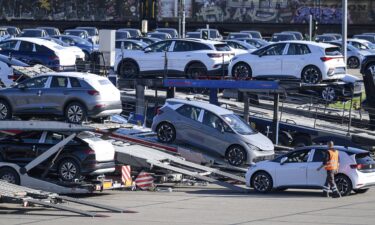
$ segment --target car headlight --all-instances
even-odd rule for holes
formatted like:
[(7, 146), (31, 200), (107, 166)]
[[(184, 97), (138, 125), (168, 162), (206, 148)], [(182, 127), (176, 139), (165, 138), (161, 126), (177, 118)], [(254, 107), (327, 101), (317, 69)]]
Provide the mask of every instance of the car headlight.
[(249, 143), (247, 143), (247, 144), (250, 149), (250, 150), (255, 151), (261, 151), (259, 148)]

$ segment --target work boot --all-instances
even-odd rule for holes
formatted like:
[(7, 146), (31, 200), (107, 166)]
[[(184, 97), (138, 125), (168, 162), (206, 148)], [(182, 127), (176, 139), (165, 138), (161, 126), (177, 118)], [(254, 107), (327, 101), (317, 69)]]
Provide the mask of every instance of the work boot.
[(341, 198), (341, 196), (340, 192), (336, 190), (337, 191), (333, 191), (332, 198)]
[(322, 196), (325, 197), (329, 198), (330, 196), (328, 191), (324, 190), (323, 191)]

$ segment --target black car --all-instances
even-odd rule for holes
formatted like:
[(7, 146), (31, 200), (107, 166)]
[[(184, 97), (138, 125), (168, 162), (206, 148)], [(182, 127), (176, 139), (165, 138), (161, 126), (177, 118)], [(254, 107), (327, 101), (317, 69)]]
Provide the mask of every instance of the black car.
[[(55, 154), (34, 169), (30, 171), (31, 174), (38, 176), (47, 168), (51, 166), (48, 172), (48, 177), (57, 174), (58, 178), (64, 181), (73, 181), (81, 178), (85, 176), (90, 176), (113, 172), (115, 164), (114, 161), (114, 149), (112, 144), (96, 137), (92, 132), (82, 132), (66, 145), (65, 145), (60, 153)], [(6, 135), (0, 139), (0, 162), (14, 163), (22, 167), (28, 164), (34, 159), (64, 139), (69, 136), (69, 134), (46, 131), (28, 131), (19, 133), (15, 135)], [(7, 175), (1, 174), (0, 179)]]

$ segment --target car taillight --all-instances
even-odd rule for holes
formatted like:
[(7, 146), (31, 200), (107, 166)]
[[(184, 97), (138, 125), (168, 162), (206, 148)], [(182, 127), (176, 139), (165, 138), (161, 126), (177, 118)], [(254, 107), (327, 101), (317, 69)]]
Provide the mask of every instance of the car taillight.
[(360, 170), (365, 166), (362, 164), (354, 164), (352, 165), (349, 166), (353, 169), (356, 169)]
[(320, 57), (321, 61), (325, 62), (331, 60), (335, 58), (329, 57), (321, 57), (321, 59)]
[(95, 151), (91, 149), (87, 149), (83, 151), (84, 153), (88, 155), (91, 154), (95, 154)]
[(49, 56), (48, 59), (51, 60), (59, 60), (59, 57), (55, 55), (51, 56)]
[(160, 109), (162, 108), (157, 108), (156, 113), (158, 115), (160, 115), (164, 112)]
[(223, 54), (211, 53), (206, 54), (209, 56), (207, 57), (214, 58), (220, 58), (224, 55)]
[(90, 90), (86, 92), (89, 93), (87, 94), (94, 96), (101, 94), (97, 91), (95, 90)]
[(8, 79), (11, 80), (16, 81), (19, 77), (20, 76), (16, 75), (12, 74), (14, 75), (8, 75)]

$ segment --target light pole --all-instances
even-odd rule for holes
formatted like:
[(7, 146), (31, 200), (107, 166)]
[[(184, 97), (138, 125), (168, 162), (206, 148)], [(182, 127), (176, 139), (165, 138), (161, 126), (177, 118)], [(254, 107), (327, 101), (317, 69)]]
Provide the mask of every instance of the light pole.
[(342, 52), (344, 59), (345, 65), (347, 61), (347, 20), (347, 9), (348, 4), (347, 0), (342, 0), (342, 16), (343, 14), (342, 21)]

